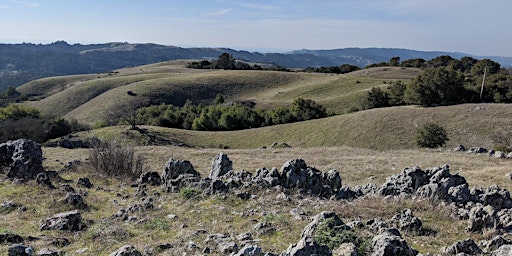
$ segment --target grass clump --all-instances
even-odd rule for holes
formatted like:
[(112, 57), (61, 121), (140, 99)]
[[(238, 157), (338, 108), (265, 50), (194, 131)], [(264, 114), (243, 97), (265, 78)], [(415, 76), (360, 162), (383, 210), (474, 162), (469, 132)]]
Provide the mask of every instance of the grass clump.
[(89, 150), (89, 156), (90, 162), (93, 168), (101, 173), (111, 176), (129, 177), (135, 179), (139, 177), (143, 170), (144, 164), (144, 157), (136, 152), (133, 146), (125, 146), (115, 140), (108, 143), (98, 142)]
[(182, 198), (187, 200), (197, 198), (201, 193), (202, 192), (198, 189), (193, 187), (185, 187), (181, 189), (180, 188), (179, 194)]

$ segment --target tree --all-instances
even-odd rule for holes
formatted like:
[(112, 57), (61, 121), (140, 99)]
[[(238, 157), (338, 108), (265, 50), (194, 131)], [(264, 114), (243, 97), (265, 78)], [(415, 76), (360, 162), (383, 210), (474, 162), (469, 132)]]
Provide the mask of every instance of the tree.
[(297, 98), (294, 101), (291, 108), (291, 113), (296, 117), (297, 121), (301, 121), (321, 118), (326, 117), (327, 113), (324, 107), (310, 99)]
[(363, 103), (363, 107), (366, 109), (379, 108), (384, 107), (388, 107), (390, 106), (389, 101), (389, 94), (378, 87), (374, 87), (369, 91), (368, 91)]
[(417, 76), (406, 90), (404, 96), (407, 103), (416, 104), (427, 107), (456, 104), (461, 103), (465, 101), (466, 93), (464, 86), (464, 75), (457, 71), (444, 68), (434, 68), (425, 70), (425, 72)]
[(405, 104), (404, 97), (405, 91), (407, 87), (403, 82), (399, 81), (395, 82), (386, 89), (388, 89), (389, 103), (392, 106), (398, 106), (403, 105)]
[(118, 124), (124, 122), (128, 124), (132, 130), (138, 130), (137, 125), (139, 121), (139, 116), (137, 112), (138, 109), (147, 106), (149, 102), (149, 100), (145, 98), (130, 98), (129, 100), (127, 99), (122, 100), (118, 99), (114, 106), (110, 110), (108, 114), (108, 119), (109, 117), (111, 123), (115, 124), (116, 123)]
[(360, 70), (361, 69), (357, 66), (348, 64), (344, 64), (339, 67), (339, 70), (342, 75), (343, 74), (352, 72), (358, 70)]
[(216, 105), (221, 104), (223, 104), (225, 101), (224, 97), (220, 94), (217, 94), (215, 99), (215, 103)]
[(389, 63), (390, 66), (399, 66), (400, 64), (400, 57), (397, 56), (395, 57), (390, 58)]
[(214, 62), (214, 67), (218, 69), (232, 70), (235, 69), (235, 61), (232, 55), (228, 53), (224, 53), (219, 56), (218, 60)]
[(476, 76), (480, 76), (484, 74), (484, 69), (487, 69), (487, 74), (495, 74), (499, 72), (501, 68), (500, 64), (489, 59), (482, 59), (484, 60), (479, 60), (475, 63), (471, 69), (471, 74), (475, 75)]
[(417, 129), (416, 134), (416, 141), (417, 145), (421, 147), (434, 148), (444, 146), (449, 139), (446, 131), (443, 127), (434, 123), (428, 123)]

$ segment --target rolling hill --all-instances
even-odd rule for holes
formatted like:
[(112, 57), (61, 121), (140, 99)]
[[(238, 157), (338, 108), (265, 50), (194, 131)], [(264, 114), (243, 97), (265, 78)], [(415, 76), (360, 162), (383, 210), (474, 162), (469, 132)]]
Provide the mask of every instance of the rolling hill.
[(21, 86), (16, 90), (28, 96), (29, 101), (22, 104), (40, 109), (44, 113), (49, 113), (67, 118), (72, 118), (84, 123), (91, 124), (101, 122), (108, 118), (108, 112), (123, 102), (132, 102), (138, 99), (149, 99), (153, 105), (170, 104), (181, 106), (188, 99), (195, 103), (212, 103), (218, 93), (224, 95), (227, 101), (248, 100), (254, 101), (257, 106), (265, 108), (289, 104), (297, 97), (313, 99), (326, 107), (328, 111), (336, 113), (345, 113), (354, 107), (359, 107), (357, 99), (373, 86), (388, 86), (388, 82), (393, 81), (392, 77), (398, 77), (403, 80), (409, 79), (420, 73), (418, 69), (391, 67), (370, 69), (365, 72), (343, 75), (270, 71), (212, 70), (201, 70), (185, 68), (186, 61), (173, 61), (117, 70), (113, 72), (91, 75), (83, 75), (55, 77), (36, 80)]
[(172, 129), (148, 126), (146, 134), (127, 130), (123, 127), (108, 127), (91, 132), (100, 137), (123, 137), (140, 145), (181, 144), (196, 147), (260, 148), (276, 142), (284, 142), (295, 147), (328, 147), (345, 146), (383, 150), (392, 149), (415, 148), (415, 132), (417, 127), (429, 122), (435, 122), (445, 126), (449, 133), (449, 147), (458, 145), (494, 147), (493, 135), (511, 128), (512, 109), (507, 104), (471, 104), (431, 108), (408, 106), (374, 109), (347, 114), (352, 107), (358, 106), (358, 98), (374, 86), (386, 87), (397, 78), (406, 81), (421, 72), (417, 69), (394, 67), (379, 67), (357, 71), (342, 75), (309, 73), (266, 71), (201, 70), (184, 68), (187, 61), (173, 61), (117, 70), (113, 72), (89, 75), (55, 77), (38, 80), (22, 85), (18, 90), (30, 98), (22, 104), (40, 109), (44, 113), (51, 113), (92, 125), (108, 118), (107, 114), (121, 102), (135, 100), (139, 98), (149, 98), (154, 105), (162, 103), (180, 105), (189, 99), (197, 103), (212, 103), (218, 93), (225, 95), (227, 101), (246, 100), (254, 101), (257, 107), (266, 108), (289, 104), (297, 97), (313, 99), (326, 107), (328, 111), (343, 114), (323, 119), (233, 132), (203, 132)]
[(386, 62), (391, 58), (398, 56), (403, 60), (417, 58), (428, 60), (441, 55), (447, 55), (457, 58), (468, 56), (480, 59), (489, 58), (498, 62), (505, 67), (512, 66), (512, 57), (496, 57), (474, 56), (470, 54), (450, 52), (431, 52), (389, 48), (351, 48), (327, 50), (300, 50), (284, 53), (262, 53), (224, 48), (185, 48), (153, 44), (108, 43), (87, 45), (75, 44), (71, 45), (63, 41), (58, 41), (50, 44), (33, 44), (29, 43), (15, 44), (0, 44), (0, 92), (5, 90), (10, 86), (18, 86), (24, 83), (40, 78), (54, 76), (108, 72), (116, 69), (172, 60), (187, 59), (209, 59), (216, 58), (224, 52), (231, 54), (237, 59), (249, 62), (268, 63), (291, 68), (298, 68), (328, 66), (338, 66), (344, 64), (350, 64), (362, 67), (375, 63)]

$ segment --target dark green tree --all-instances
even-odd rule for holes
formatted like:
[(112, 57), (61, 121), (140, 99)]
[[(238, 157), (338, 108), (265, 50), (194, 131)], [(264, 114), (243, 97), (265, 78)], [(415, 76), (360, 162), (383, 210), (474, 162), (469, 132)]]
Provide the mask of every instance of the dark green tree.
[(419, 147), (435, 148), (444, 146), (449, 139), (446, 131), (443, 127), (434, 123), (427, 123), (416, 130), (416, 142)]
[(464, 75), (457, 71), (444, 68), (434, 68), (425, 70), (425, 72), (417, 76), (411, 83), (405, 92), (405, 101), (408, 103), (421, 105), (427, 107), (456, 104), (464, 102), (467, 94), (464, 85)]
[(322, 118), (327, 116), (326, 109), (321, 105), (310, 99), (296, 98), (291, 107), (291, 112), (295, 117), (297, 121), (301, 121)]
[(403, 105), (405, 104), (404, 97), (405, 91), (407, 87), (406, 84), (401, 81), (397, 81), (393, 83), (388, 87), (389, 105), (394, 106), (398, 106)]
[(389, 94), (378, 87), (374, 87), (369, 91), (368, 91), (366, 96), (364, 100), (363, 107), (366, 109), (379, 108), (384, 107), (388, 107), (390, 106), (389, 101)]
[(399, 66), (400, 64), (400, 57), (397, 56), (395, 57), (390, 58), (389, 63), (390, 66)]
[(231, 70), (235, 69), (235, 61), (232, 55), (228, 53), (224, 53), (219, 56), (219, 57), (213, 64), (215, 68), (220, 69)]

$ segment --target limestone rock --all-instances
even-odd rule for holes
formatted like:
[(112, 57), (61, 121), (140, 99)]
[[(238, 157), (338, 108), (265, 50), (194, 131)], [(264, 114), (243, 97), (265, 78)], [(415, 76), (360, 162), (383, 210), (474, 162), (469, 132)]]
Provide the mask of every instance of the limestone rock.
[(59, 213), (48, 219), (41, 225), (40, 230), (63, 230), (78, 231), (83, 229), (84, 227), (80, 213), (76, 210), (67, 212)]
[(11, 246), (8, 248), (8, 256), (30, 256), (33, 254), (34, 250), (33, 248), (27, 245), (20, 244), (16, 244)]
[(159, 186), (162, 184), (162, 180), (160, 176), (157, 172), (144, 172), (146, 173), (142, 173), (137, 181), (141, 184), (148, 184), (154, 186)]
[(376, 236), (372, 240), (372, 256), (390, 256), (395, 255), (410, 256), (414, 256), (418, 254), (418, 252), (410, 248), (406, 241), (402, 238), (398, 230), (394, 229), (389, 229)]
[(14, 141), (10, 141), (0, 144), (0, 165), (8, 168), (7, 177), (14, 179), (30, 180), (36, 178), (37, 174), (43, 172), (42, 159), (42, 152), (41, 147), (38, 143), (25, 139), (19, 139)]
[(460, 253), (464, 253), (468, 255), (477, 255), (482, 253), (482, 251), (476, 244), (472, 239), (465, 239), (467, 240), (462, 240), (455, 243), (453, 245), (441, 248), (440, 253), (442, 254), (455, 255)]
[(130, 245), (125, 245), (123, 246), (114, 252), (109, 255), (110, 256), (141, 256), (143, 255), (132, 246)]
[(76, 193), (68, 193), (65, 198), (64, 201), (64, 203), (72, 206), (76, 209), (86, 210), (88, 207), (86, 203), (84, 201), (81, 195)]
[(222, 153), (219, 153), (214, 159), (212, 162), (211, 169), (209, 176), (212, 180), (215, 180), (220, 178), (227, 173), (232, 170), (232, 161), (228, 158), (226, 154)]

